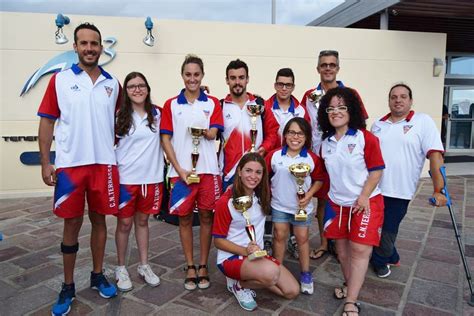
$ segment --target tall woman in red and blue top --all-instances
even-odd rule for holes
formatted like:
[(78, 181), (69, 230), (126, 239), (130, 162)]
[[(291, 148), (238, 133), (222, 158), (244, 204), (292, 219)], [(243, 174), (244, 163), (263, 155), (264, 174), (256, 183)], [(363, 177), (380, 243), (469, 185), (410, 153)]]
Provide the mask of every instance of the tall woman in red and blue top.
[(115, 236), (117, 249), (118, 265), (115, 272), (118, 288), (122, 291), (132, 290), (132, 283), (125, 265), (125, 255), (127, 251), (128, 241), (131, 228), (135, 223), (135, 236), (141, 261), (136, 270), (148, 285), (155, 286), (159, 285), (161, 279), (152, 271), (148, 261), (148, 244), (149, 234), (148, 221), (150, 214), (155, 214), (159, 212), (163, 195), (163, 183), (164, 161), (162, 148), (160, 142), (159, 128), (161, 115), (160, 109), (152, 104), (150, 96), (151, 89), (144, 75), (138, 72), (132, 72), (124, 79), (123, 99), (116, 121), (116, 135), (118, 139), (115, 152), (119, 171), (120, 183), (120, 196), (119, 211), (117, 215), (118, 221)]
[[(223, 122), (221, 106), (217, 98), (205, 94), (201, 88), (201, 83), (204, 76), (204, 68), (202, 60), (194, 55), (187, 55), (181, 67), (181, 74), (185, 87), (178, 95), (166, 101), (164, 106), (160, 129), (162, 145), (167, 157), (171, 164), (168, 175), (172, 186), (170, 194), (170, 213), (179, 216), (179, 229), (181, 241), (187, 265), (184, 286), (187, 290), (205, 289), (210, 286), (207, 264), (211, 241), (211, 234), (214, 206), (221, 193), (221, 182), (218, 165), (215, 140), (218, 130), (223, 130)], [(192, 169), (193, 138), (188, 131), (188, 127), (200, 127), (206, 129), (198, 147), (199, 156), (197, 161), (196, 172), (199, 176), (201, 182), (188, 184), (187, 179)], [(192, 230), (193, 216), (193, 211), (196, 206), (198, 210), (200, 219), (200, 262), (197, 270), (194, 264), (193, 253), (193, 234)]]
[(358, 98), (349, 88), (335, 88), (328, 91), (321, 100), (321, 104), (318, 113), (318, 120), (323, 132), (323, 139), (320, 156), (323, 160), (330, 179), (329, 200), (326, 206), (324, 229), (326, 238), (336, 240), (337, 251), (346, 284), (340, 288), (336, 288), (334, 293), (337, 298), (345, 299), (343, 315), (356, 315), (360, 310), (359, 304), (356, 303), (360, 289), (363, 284), (373, 246), (378, 246), (383, 222), (383, 199), (378, 184), (385, 168), (378, 140), (375, 136), (365, 129), (366, 125)]

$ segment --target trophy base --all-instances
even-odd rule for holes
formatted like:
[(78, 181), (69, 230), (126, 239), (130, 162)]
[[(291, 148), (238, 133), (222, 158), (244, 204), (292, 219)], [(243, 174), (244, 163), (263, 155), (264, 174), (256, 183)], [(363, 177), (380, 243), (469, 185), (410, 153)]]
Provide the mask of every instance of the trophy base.
[(247, 257), (248, 259), (248, 260), (252, 261), (256, 259), (258, 259), (264, 257), (268, 255), (266, 250), (259, 250), (254, 252)]
[(309, 216), (305, 213), (298, 213), (296, 214), (295, 215), (295, 221), (307, 221), (308, 217)]
[(191, 184), (200, 183), (200, 179), (198, 175), (191, 175), (186, 178), (186, 180), (187, 184)]

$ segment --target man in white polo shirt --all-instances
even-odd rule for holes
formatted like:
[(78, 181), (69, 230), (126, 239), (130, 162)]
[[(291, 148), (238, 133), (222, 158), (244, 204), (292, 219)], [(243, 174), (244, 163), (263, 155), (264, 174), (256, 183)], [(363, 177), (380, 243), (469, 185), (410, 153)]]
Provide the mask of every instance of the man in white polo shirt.
[[(61, 252), (63, 253), (64, 281), (60, 295), (52, 310), (52, 315), (65, 315), (70, 311), (72, 302), (75, 298), (74, 269), (77, 251), (79, 247), (78, 236), (83, 220), (85, 198), (87, 198), (88, 214), (92, 224), (91, 245), (93, 268), (90, 279), (92, 288), (99, 291), (100, 297), (109, 298), (116, 295), (116, 287), (109, 283), (102, 272), (107, 232), (105, 215), (114, 214), (118, 211), (119, 195), (118, 175), (114, 150), (114, 117), (119, 99), (121, 89), (117, 80), (97, 65), (103, 49), (99, 30), (92, 24), (84, 23), (75, 28), (73, 48), (78, 55), (79, 63), (52, 76), (38, 111), (40, 117), (39, 136), (42, 176), (44, 183), (50, 186), (55, 186), (54, 205), (54, 213), (64, 219), (63, 240), (61, 244)], [(53, 139), (54, 126), (56, 122), (55, 140), (56, 153), (55, 168), (50, 164), (50, 150)]]
[(415, 113), (411, 108), (413, 102), (411, 89), (408, 85), (401, 83), (393, 86), (389, 93), (389, 113), (374, 123), (371, 130), (379, 139), (382, 152), (386, 167), (380, 183), (380, 187), (384, 200), (384, 221), (380, 245), (379, 247), (375, 247), (372, 255), (371, 262), (377, 275), (382, 278), (390, 276), (390, 265), (399, 265), (400, 257), (395, 247), (395, 243), (398, 232), (399, 226), (407, 211), (408, 205), (415, 193), (425, 159), (429, 159), (433, 185), (433, 195), (438, 206), (446, 205), (446, 197), (440, 192), (444, 184), (440, 169), (443, 163), (442, 154), (444, 150), (439, 133), (431, 117), (423, 113)]

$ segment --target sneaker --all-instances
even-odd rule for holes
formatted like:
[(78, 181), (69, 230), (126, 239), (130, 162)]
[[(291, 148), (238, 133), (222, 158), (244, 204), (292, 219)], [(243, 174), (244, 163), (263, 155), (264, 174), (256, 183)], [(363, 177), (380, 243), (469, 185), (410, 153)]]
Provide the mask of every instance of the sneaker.
[(257, 308), (257, 304), (253, 298), (257, 295), (256, 294), (253, 290), (241, 288), (239, 285), (239, 282), (235, 282), (235, 283), (232, 288), (232, 291), (237, 300), (242, 308), (247, 311), (252, 311), (256, 309)]
[(147, 284), (153, 287), (157, 287), (160, 283), (160, 279), (152, 270), (149, 264), (144, 264), (146, 265), (138, 265), (137, 270), (138, 274), (142, 277)]
[(288, 244), (288, 251), (293, 258), (298, 259), (299, 257), (299, 253), (298, 246), (296, 241), (296, 237), (293, 235), (289, 237)]
[(123, 292), (130, 291), (133, 287), (129, 274), (125, 266), (117, 266), (115, 270), (115, 272), (116, 284), (119, 290)]
[(401, 263), (400, 265), (400, 261), (395, 262), (397, 263), (389, 263), (391, 266), (400, 267)]
[(75, 287), (74, 283), (67, 285), (63, 283), (62, 288), (57, 301), (53, 306), (51, 312), (52, 316), (59, 316), (66, 315), (70, 312), (72, 303), (75, 298)]
[(301, 293), (310, 295), (313, 294), (314, 290), (313, 283), (312, 274), (309, 272), (301, 272), (300, 277), (300, 285)]
[(235, 283), (237, 283), (237, 280), (227, 277), (226, 276), (227, 290), (231, 293), (233, 293), (233, 290), (232, 289)]
[(109, 283), (109, 282), (102, 272), (101, 273), (97, 273), (91, 272), (90, 285), (91, 288), (98, 291), (100, 296), (104, 298), (109, 298), (113, 297), (117, 295), (117, 291), (116, 287), (112, 284)]
[(389, 266), (388, 264), (381, 267), (374, 267), (375, 272), (378, 277), (380, 278), (384, 278), (388, 277), (391, 273), (390, 264)]

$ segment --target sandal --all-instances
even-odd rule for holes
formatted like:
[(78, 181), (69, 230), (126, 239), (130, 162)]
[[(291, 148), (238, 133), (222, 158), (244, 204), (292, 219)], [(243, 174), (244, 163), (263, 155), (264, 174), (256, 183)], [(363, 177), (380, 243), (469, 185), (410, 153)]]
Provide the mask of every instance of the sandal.
[(317, 248), (319, 249), (315, 249), (311, 250), (310, 255), (309, 254), (310, 259), (316, 260), (322, 258), (328, 251), (327, 249)]
[[(204, 276), (199, 276), (198, 274), (197, 278), (197, 285), (199, 288), (200, 289), (206, 289), (210, 287), (210, 279), (208, 275)], [(208, 270), (208, 268), (207, 264), (205, 265), (199, 265), (198, 269), (198, 273), (199, 275), (199, 271), (202, 269), (204, 269)], [(201, 283), (202, 280), (206, 281), (208, 282)]]
[(342, 287), (336, 287), (334, 290), (334, 297), (337, 299), (343, 299), (347, 297), (347, 284), (344, 282)]
[[(185, 289), (191, 291), (196, 289), (198, 285), (198, 277), (186, 277), (184, 281), (184, 285)], [(194, 270), (197, 274), (196, 268), (197, 267), (193, 265), (189, 265), (183, 269), (186, 273), (189, 270)]]
[[(344, 316), (349, 316), (353, 313), (357, 313), (358, 316), (361, 311), (360, 303), (354, 302), (345, 302), (344, 305), (344, 309), (341, 315)], [(356, 311), (352, 310), (346, 310), (345, 307), (346, 305), (350, 305), (348, 304), (354, 305), (357, 309)]]

